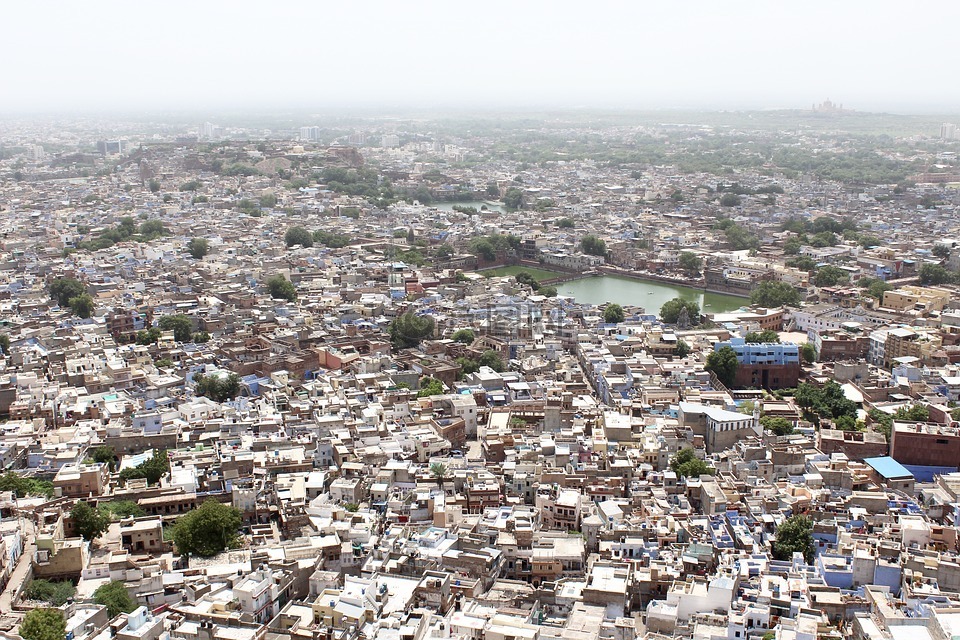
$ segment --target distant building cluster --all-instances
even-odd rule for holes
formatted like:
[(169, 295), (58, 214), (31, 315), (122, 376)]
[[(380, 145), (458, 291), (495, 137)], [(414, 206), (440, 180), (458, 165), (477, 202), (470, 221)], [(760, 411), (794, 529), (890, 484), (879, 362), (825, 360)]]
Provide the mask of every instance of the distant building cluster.
[[(418, 121), (392, 120), (336, 129), (319, 124), (280, 130), (213, 125), (140, 130), (130, 124), (4, 125), (0, 179), (0, 632), (30, 638), (28, 617), (51, 616), (68, 640), (451, 640), (689, 640), (942, 639), (960, 635), (960, 275), (960, 222), (955, 157), (915, 144), (901, 180), (849, 167), (874, 160), (884, 172), (903, 150), (897, 145), (864, 159), (835, 134), (768, 132), (754, 128), (580, 122), (560, 116), (543, 125), (444, 126), (442, 138)], [(620, 287), (617, 300), (575, 299), (563, 287), (586, 276)], [(740, 147), (750, 147), (742, 167), (705, 164)], [(656, 283), (677, 292), (662, 308), (644, 288)], [(815, 112), (844, 111), (827, 100)]]

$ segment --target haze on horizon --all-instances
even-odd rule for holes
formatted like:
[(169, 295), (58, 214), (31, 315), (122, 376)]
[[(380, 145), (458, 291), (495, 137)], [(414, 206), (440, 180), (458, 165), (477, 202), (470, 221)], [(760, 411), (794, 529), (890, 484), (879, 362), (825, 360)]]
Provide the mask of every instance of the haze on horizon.
[(960, 22), (960, 3), (933, 2), (910, 6), (887, 1), (729, 2), (511, 2), (397, 1), (334, 2), (169, 1), (159, 5), (116, 1), (56, 2), (12, 3), (4, 7), (7, 27), (0, 42), (1, 112), (21, 114), (135, 110), (262, 109), (322, 109), (352, 107), (503, 108), (517, 109), (555, 107), (734, 109), (804, 108), (828, 98), (858, 111), (960, 112), (960, 85), (947, 79), (956, 48), (947, 28)]

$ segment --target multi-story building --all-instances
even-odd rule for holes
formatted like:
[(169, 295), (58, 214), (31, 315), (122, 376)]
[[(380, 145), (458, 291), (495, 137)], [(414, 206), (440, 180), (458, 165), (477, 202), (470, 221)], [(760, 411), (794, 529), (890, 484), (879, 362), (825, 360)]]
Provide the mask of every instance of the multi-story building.
[(775, 389), (795, 387), (798, 382), (800, 371), (800, 358), (798, 345), (789, 343), (748, 343), (742, 338), (733, 338), (729, 341), (716, 343), (714, 347), (716, 352), (725, 347), (731, 347), (736, 354), (739, 365), (735, 381), (735, 386)]

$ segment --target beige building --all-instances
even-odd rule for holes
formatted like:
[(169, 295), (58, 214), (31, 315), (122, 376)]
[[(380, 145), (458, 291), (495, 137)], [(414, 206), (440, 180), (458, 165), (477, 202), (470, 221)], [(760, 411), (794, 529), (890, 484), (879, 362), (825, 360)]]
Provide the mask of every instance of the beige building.
[(940, 289), (907, 285), (897, 289), (884, 292), (882, 300), (882, 307), (901, 312), (917, 311), (926, 313), (942, 311), (944, 307), (950, 300), (950, 293)]

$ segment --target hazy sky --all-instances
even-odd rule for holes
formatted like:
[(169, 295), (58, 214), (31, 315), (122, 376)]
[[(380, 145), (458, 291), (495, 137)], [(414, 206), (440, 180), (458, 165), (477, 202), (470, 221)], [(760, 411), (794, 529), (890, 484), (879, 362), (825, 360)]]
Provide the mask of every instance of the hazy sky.
[(960, 20), (960, 2), (815, 1), (811, 0), (747, 2), (658, 0), (590, 1), (459, 0), (419, 1), (315, 0), (311, 2), (178, 0), (159, 2), (76, 0), (69, 1), (4, 2), (0, 56), (0, 110), (44, 112), (101, 109), (324, 108), (350, 106), (461, 106), (530, 108), (561, 106), (732, 108), (806, 108), (827, 98), (858, 110), (960, 112), (960, 83), (955, 81), (958, 52), (953, 33)]

